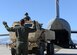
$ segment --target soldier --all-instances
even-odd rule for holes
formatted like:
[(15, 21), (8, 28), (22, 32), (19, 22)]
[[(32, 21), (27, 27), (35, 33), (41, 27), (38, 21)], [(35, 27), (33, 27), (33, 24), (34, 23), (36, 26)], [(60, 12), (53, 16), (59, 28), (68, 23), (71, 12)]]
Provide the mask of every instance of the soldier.
[(3, 23), (5, 27), (8, 31), (14, 31), (16, 34), (16, 43), (17, 41), (16, 45), (17, 49), (16, 50), (16, 54), (19, 55), (28, 55), (28, 36), (29, 32), (33, 32), (36, 31), (36, 26), (35, 28), (36, 25), (34, 20), (34, 29), (28, 28), (31, 27), (31, 24), (25, 24), (25, 21), (29, 21), (31, 19), (26, 17), (28, 17), (28, 14), (26, 13), (27, 14), (25, 18), (27, 19), (22, 19), (20, 23), (21, 23), (21, 26), (17, 26), (13, 28), (11, 28), (6, 24), (8, 23), (4, 22)]

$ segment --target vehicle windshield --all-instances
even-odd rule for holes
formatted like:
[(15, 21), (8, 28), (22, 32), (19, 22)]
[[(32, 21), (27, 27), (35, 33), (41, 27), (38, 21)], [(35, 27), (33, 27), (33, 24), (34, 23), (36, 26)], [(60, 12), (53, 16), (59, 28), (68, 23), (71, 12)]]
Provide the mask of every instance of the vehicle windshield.
[(32, 27), (32, 24), (26, 24), (28, 23), (24, 24), (24, 27), (28, 27), (28, 28)]

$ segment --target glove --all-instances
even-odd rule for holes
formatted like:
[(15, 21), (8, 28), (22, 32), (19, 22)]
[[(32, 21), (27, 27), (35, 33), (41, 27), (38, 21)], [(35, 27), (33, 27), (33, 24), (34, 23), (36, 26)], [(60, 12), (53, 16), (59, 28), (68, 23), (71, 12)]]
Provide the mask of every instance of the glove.
[(7, 25), (7, 22), (3, 21), (3, 24), (6, 25)]

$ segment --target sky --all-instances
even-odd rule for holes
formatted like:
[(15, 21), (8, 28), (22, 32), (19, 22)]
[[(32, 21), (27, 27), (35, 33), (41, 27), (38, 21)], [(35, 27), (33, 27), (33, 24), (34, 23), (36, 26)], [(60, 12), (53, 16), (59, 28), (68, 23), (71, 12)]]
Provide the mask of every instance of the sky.
[[(55, 0), (0, 0), (0, 34), (9, 33), (4, 27), (2, 23), (4, 21), (6, 21), (7, 22), (9, 26), (13, 26), (12, 25), (14, 21), (20, 21), (23, 17), (24, 19), (24, 15), (27, 11), (28, 12), (30, 17), (31, 17), (32, 21), (33, 20), (39, 21), (38, 22), (43, 24), (43, 28), (47, 28), (48, 24), (49, 21), (55, 18)], [(77, 3), (77, 0), (59, 0), (60, 2), (59, 1), (60, 5), (60, 17), (66, 20), (67, 20), (67, 21), (70, 25), (71, 26), (71, 30), (77, 30), (77, 24), (76, 26), (77, 18), (77, 5), (76, 7)], [(77, 39), (76, 35), (77, 37), (76, 33), (73, 38), (72, 36), (73, 39)]]

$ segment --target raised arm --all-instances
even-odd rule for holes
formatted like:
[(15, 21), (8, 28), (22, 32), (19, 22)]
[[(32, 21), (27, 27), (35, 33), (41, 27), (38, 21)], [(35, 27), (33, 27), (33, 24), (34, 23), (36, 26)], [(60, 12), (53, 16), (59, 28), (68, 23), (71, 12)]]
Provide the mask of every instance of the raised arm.
[(7, 31), (11, 32), (9, 31), (14, 31), (16, 30), (12, 27), (9, 27), (7, 24), (7, 22), (3, 21), (3, 24), (7, 30)]

